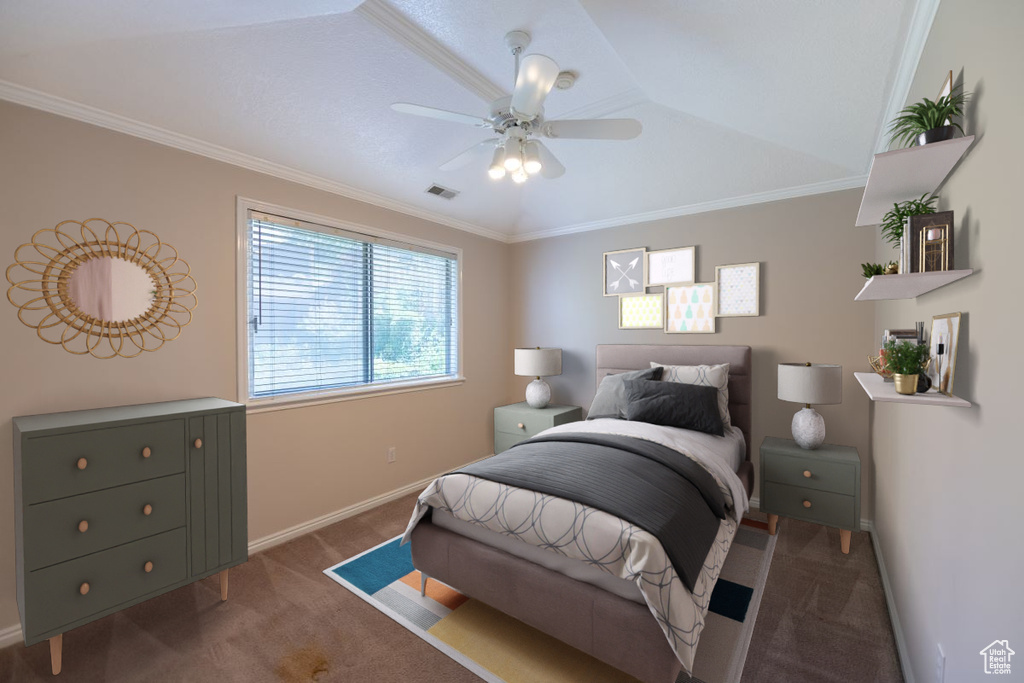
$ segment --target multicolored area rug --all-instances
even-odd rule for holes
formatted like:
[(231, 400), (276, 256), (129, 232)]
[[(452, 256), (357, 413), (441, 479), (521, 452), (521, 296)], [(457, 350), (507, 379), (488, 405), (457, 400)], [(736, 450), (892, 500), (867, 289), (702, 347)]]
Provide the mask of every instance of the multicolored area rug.
[[(413, 568), (409, 545), (401, 546), (397, 537), (323, 571), (326, 575), (483, 679), (493, 683), (627, 683), (635, 679), (476, 600), (471, 599), (434, 579), (428, 580), (426, 597), (420, 595), (420, 573)], [(699, 644), (692, 678), (682, 671), (676, 683), (732, 683), (740, 679), (776, 542), (764, 523), (744, 519), (712, 594), (706, 625)]]

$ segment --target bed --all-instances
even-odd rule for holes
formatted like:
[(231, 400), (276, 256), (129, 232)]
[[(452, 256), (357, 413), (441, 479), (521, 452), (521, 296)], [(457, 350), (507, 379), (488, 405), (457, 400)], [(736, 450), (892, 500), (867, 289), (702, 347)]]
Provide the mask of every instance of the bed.
[[(682, 668), (690, 669), (710, 595), (753, 487), (753, 470), (750, 460), (751, 350), (743, 346), (598, 345), (596, 361), (598, 384), (607, 375), (649, 368), (652, 362), (668, 365), (730, 365), (728, 406), (732, 427), (726, 438), (655, 433), (647, 426), (616, 420), (597, 420), (577, 424), (577, 430), (636, 436), (654, 441), (683, 437), (688, 451), (708, 451), (710, 460), (704, 462), (733, 506), (733, 517), (723, 518), (700, 570), (683, 586), (655, 539), (651, 544), (635, 527), (613, 516), (623, 530), (621, 544), (631, 552), (612, 552), (595, 560), (592, 549), (581, 552), (573, 534), (561, 534), (557, 543), (531, 526), (521, 533), (514, 527), (524, 516), (515, 512), (516, 494), (541, 495), (512, 487), (493, 492), (512, 521), (501, 518), (502, 528), (485, 529), (476, 517), (460, 514), (452, 499), (466, 500), (470, 487), (502, 486), (459, 474), (439, 478), (422, 493), (405, 537), (412, 542), (413, 564), (418, 570), (646, 682), (670, 683)], [(577, 503), (545, 496), (545, 514), (558, 514), (557, 505), (580, 518), (580, 509), (587, 511), (589, 525), (613, 523)], [(627, 580), (622, 576), (657, 577), (659, 571), (671, 580)], [(719, 439), (714, 448), (737, 453), (720, 457), (708, 440)], [(548, 432), (572, 431), (572, 424)], [(632, 562), (625, 569), (615, 562)]]

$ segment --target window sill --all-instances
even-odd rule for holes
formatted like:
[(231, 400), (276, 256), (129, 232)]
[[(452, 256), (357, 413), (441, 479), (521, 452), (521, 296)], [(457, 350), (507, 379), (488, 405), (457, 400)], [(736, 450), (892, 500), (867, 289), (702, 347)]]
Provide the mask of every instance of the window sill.
[(247, 414), (254, 414), (313, 406), (339, 402), (457, 386), (465, 383), (465, 376), (461, 376), (419, 381), (398, 382), (370, 387), (356, 387), (328, 392), (309, 393), (297, 396), (289, 396), (265, 399), (250, 399), (245, 402)]

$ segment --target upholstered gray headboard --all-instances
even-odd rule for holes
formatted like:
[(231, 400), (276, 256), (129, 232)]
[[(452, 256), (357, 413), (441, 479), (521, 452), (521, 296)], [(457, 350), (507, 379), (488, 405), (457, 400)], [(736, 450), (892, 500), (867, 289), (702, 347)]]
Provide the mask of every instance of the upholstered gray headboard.
[(607, 375), (648, 368), (651, 361), (667, 365), (711, 365), (729, 363), (729, 408), (731, 421), (743, 432), (747, 448), (746, 459), (750, 461), (751, 443), (751, 348), (747, 346), (624, 345), (598, 345), (596, 350), (597, 384)]

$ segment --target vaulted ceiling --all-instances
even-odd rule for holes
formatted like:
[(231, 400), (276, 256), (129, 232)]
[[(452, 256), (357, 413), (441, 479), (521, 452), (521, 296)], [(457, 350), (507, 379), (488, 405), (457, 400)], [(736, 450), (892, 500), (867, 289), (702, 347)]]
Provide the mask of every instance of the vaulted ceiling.
[[(915, 0), (725, 1), (517, 0), (513, 2), (467, 2), (463, 0), (153, 0), (5, 0), (0, 3), (0, 96), (96, 122), (509, 241), (624, 223), (744, 202), (856, 186), (866, 173), (891, 101), (915, 8)], [(545, 104), (545, 118), (635, 117), (643, 123), (643, 134), (631, 141), (548, 140), (547, 144), (568, 170), (559, 179), (532, 178), (522, 185), (489, 179), (485, 162), (445, 173), (438, 166), (489, 135), (487, 130), (396, 113), (388, 105), (403, 101), (484, 116), (492, 99), (512, 92), (514, 63), (502, 39), (512, 28), (528, 31), (534, 40), (525, 53), (544, 53), (579, 77), (570, 90), (553, 90)], [(460, 191), (451, 201), (424, 192), (433, 182)]]

